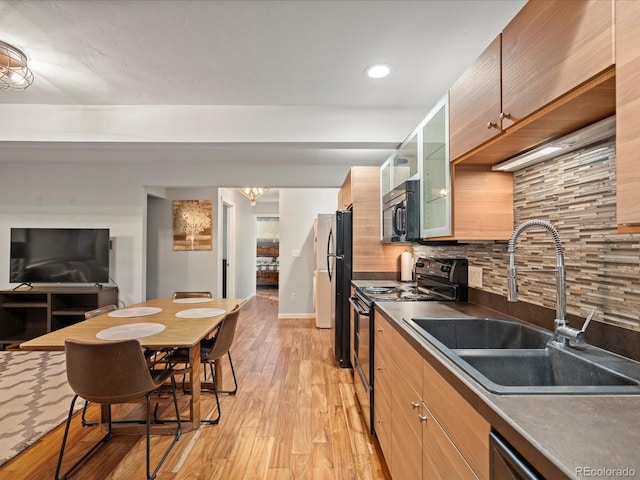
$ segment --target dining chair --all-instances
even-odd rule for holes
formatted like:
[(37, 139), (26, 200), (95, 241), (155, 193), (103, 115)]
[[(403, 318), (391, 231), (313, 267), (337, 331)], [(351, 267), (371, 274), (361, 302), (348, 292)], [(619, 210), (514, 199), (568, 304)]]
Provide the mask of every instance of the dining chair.
[(182, 299), (187, 298), (213, 298), (212, 293), (207, 291), (175, 291), (172, 296), (172, 300)]
[[(102, 306), (85, 312), (84, 316), (86, 320), (96, 317), (100, 315), (105, 314), (118, 309), (118, 306), (114, 304), (110, 304), (108, 305)], [(81, 417), (83, 426), (92, 426), (97, 424), (97, 422), (90, 422), (86, 420), (86, 412), (90, 401), (85, 401)]]
[(104, 314), (106, 314), (110, 312), (118, 309), (118, 306), (114, 304), (110, 304), (108, 305), (102, 306), (85, 312), (84, 317), (85, 315), (85, 320)]
[[(148, 480), (155, 479), (158, 471), (175, 444), (180, 438), (182, 431), (176, 394), (175, 371), (171, 368), (150, 371), (139, 341), (135, 339), (107, 342), (85, 342), (67, 339), (65, 345), (67, 380), (74, 394), (69, 411), (55, 474), (55, 480), (65, 479), (103, 444), (111, 438), (112, 428), (111, 405), (135, 402), (144, 396), (146, 400), (146, 476)], [(75, 404), (79, 397), (91, 402), (107, 406), (107, 431), (92, 447), (60, 477), (60, 472)], [(151, 395), (162, 387), (170, 379), (174, 406), (178, 420), (177, 432), (152, 473), (150, 463), (151, 439)]]
[[(214, 337), (210, 340), (205, 340), (201, 341), (201, 354), (200, 361), (204, 366), (206, 374), (206, 367), (208, 366), (211, 374), (212, 384), (211, 390), (215, 395), (218, 413), (216, 419), (202, 419), (201, 422), (206, 423), (215, 424), (219, 423), (221, 414), (219, 394), (223, 393), (234, 395), (237, 393), (238, 385), (230, 351), (235, 335), (240, 308), (237, 304), (232, 311), (228, 313), (219, 325)], [(234, 390), (219, 390), (216, 385), (215, 366), (215, 362), (225, 355), (228, 356), (234, 383)], [(170, 368), (180, 364), (189, 365), (189, 353), (188, 349), (178, 348), (164, 359), (162, 361), (167, 363)], [(183, 390), (185, 388), (183, 379)]]

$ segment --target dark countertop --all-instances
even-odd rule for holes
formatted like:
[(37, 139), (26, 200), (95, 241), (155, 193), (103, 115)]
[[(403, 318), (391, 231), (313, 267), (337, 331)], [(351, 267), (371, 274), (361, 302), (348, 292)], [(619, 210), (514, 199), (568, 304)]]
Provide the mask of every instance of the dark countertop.
[[(416, 334), (402, 322), (402, 318), (474, 316), (501, 318), (510, 318), (496, 311), (468, 303), (438, 302), (378, 302), (375, 308), (392, 322), (404, 338), (452, 384), (487, 421), (547, 479), (618, 478), (640, 476), (640, 395), (499, 395), (488, 392), (426, 340)], [(391, 284), (389, 281), (356, 281), (355, 286)], [(614, 471), (627, 468), (627, 473)]]

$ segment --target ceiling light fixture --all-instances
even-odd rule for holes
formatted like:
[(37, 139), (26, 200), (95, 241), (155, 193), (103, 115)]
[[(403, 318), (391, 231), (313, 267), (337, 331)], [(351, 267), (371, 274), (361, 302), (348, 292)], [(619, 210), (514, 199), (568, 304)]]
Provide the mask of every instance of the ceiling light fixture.
[(383, 64), (376, 64), (368, 66), (365, 70), (365, 75), (370, 78), (377, 79), (383, 78), (389, 75), (391, 69), (389, 65)]
[(511, 158), (493, 166), (491, 170), (498, 171), (514, 172), (529, 166), (576, 150), (596, 143), (614, 137), (616, 133), (616, 117), (614, 115), (600, 121), (552, 141), (544, 144), (529, 151)]
[(256, 205), (256, 201), (270, 190), (269, 188), (255, 187), (244, 187), (237, 189), (240, 193), (250, 200), (250, 204), (252, 207)]
[(0, 90), (9, 91), (20, 91), (29, 87), (33, 82), (33, 74), (27, 65), (27, 56), (20, 49), (0, 40)]

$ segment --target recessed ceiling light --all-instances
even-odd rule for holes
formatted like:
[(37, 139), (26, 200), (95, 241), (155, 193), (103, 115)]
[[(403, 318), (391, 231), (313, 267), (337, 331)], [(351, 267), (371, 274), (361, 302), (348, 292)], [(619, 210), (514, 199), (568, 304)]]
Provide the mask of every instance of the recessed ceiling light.
[(381, 64), (376, 64), (368, 66), (365, 70), (365, 74), (367, 77), (377, 79), (386, 77), (390, 72), (391, 70), (389, 65)]

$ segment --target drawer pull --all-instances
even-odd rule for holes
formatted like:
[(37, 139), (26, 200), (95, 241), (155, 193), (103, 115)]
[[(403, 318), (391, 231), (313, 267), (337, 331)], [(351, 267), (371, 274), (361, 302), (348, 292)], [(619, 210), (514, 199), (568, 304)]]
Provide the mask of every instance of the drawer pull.
[(487, 129), (496, 128), (498, 127), (497, 123), (492, 122), (488, 122), (487, 125)]

